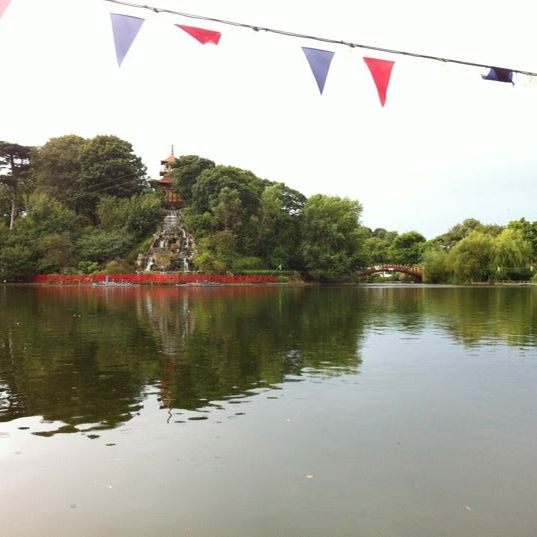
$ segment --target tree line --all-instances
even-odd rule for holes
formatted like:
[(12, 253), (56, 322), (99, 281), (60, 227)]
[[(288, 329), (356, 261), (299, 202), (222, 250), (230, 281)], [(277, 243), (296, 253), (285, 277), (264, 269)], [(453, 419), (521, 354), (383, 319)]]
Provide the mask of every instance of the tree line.
[[(532, 277), (532, 265), (537, 256), (537, 223), (521, 219), (504, 226), (486, 225), (471, 218), (428, 242), (418, 230), (400, 233), (379, 228), (373, 230), (361, 224), (362, 204), (357, 200), (320, 194), (308, 197), (282, 183), (259, 178), (252, 171), (218, 164), (206, 158), (189, 155), (180, 157), (171, 165), (174, 187), (183, 201), (182, 213), (183, 225), (196, 239), (195, 269), (206, 272), (297, 271), (314, 280), (347, 280), (360, 267), (388, 263), (423, 266), (425, 280), (433, 282), (464, 282), (497, 279), (528, 279)], [(140, 157), (135, 154), (130, 143), (115, 136), (101, 135), (88, 139), (72, 134), (51, 139), (39, 149), (0, 141), (0, 279), (8, 281), (24, 281), (39, 273), (133, 272), (138, 253), (146, 251), (166, 212), (161, 192), (152, 189)]]

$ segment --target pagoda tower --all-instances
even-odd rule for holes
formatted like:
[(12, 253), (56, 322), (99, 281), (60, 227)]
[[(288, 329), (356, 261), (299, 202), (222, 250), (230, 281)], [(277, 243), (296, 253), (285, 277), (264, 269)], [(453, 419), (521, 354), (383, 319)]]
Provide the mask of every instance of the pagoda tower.
[(160, 172), (160, 179), (151, 180), (151, 185), (158, 191), (164, 192), (164, 203), (166, 208), (170, 210), (175, 210), (182, 206), (182, 200), (178, 193), (173, 188), (174, 179), (171, 174), (172, 168), (172, 164), (177, 160), (174, 154), (173, 144), (171, 148), (171, 153), (169, 157), (160, 161), (162, 168)]

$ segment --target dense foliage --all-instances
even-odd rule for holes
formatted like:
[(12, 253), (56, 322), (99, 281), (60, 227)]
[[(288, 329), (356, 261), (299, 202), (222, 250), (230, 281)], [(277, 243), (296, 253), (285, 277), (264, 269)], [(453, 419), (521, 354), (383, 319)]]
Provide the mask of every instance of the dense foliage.
[(330, 196), (316, 195), (309, 198), (283, 184), (260, 179), (251, 172), (228, 166), (216, 166), (210, 161), (193, 156), (183, 156), (172, 165), (177, 190), (187, 202), (184, 211), (185, 225), (197, 237), (198, 255), (195, 261), (198, 268), (205, 271), (237, 271), (266, 268), (302, 270), (315, 279), (336, 279), (349, 276), (363, 261), (363, 238), (360, 232), (359, 218), (362, 208), (359, 202)]
[[(284, 184), (260, 178), (250, 171), (218, 164), (196, 155), (180, 156), (172, 164), (173, 186), (183, 201), (182, 218), (184, 228), (196, 238), (195, 269), (206, 272), (297, 271), (314, 280), (347, 280), (361, 267), (393, 264), (422, 267), (425, 282), (472, 282), (496, 280), (527, 280), (533, 276), (533, 265), (537, 257), (537, 223), (521, 219), (504, 226), (487, 225), (470, 218), (430, 241), (414, 229), (401, 234), (381, 228), (372, 230), (360, 224), (362, 205), (356, 200), (318, 194), (308, 197)], [(146, 251), (166, 212), (161, 193), (152, 189), (146, 176), (146, 168), (129, 143), (115, 136), (97, 136), (89, 140), (73, 134), (51, 139), (39, 149), (0, 141), (0, 279), (10, 281), (23, 281), (38, 273), (88, 273), (100, 271), (135, 271), (134, 262), (139, 253)], [(384, 274), (369, 277), (384, 280)]]
[(133, 270), (132, 262), (137, 254), (140, 243), (153, 233), (161, 222), (165, 212), (159, 195), (149, 189), (145, 176), (145, 167), (133, 151), (131, 144), (114, 136), (98, 136), (88, 140), (72, 134), (52, 139), (40, 148), (27, 148), (2, 142), (0, 146), (0, 243), (0, 279), (11, 281), (26, 280), (36, 273), (65, 273), (88, 272), (105, 269), (110, 263), (122, 265), (124, 269)]
[(429, 243), (429, 247), (422, 260), (426, 280), (432, 282), (444, 282), (467, 283), (497, 280), (529, 280), (533, 275), (536, 253), (532, 245), (530, 233), (534, 226), (527, 227), (530, 231), (525, 233), (523, 228), (526, 221), (522, 219), (511, 223), (503, 229), (498, 226), (472, 226), (471, 230), (462, 223), (454, 227), (460, 229), (466, 227), (467, 231), (456, 241), (452, 242), (450, 246), (446, 246), (442, 241), (450, 232)]

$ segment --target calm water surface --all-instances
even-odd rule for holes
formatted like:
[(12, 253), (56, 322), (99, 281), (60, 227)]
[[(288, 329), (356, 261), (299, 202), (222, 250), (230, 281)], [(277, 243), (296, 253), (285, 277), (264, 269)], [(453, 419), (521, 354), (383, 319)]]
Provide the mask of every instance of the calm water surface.
[(194, 537), (535, 537), (537, 533), (537, 288), (491, 288), (346, 286), (317, 288), (244, 287), (182, 288), (5, 287), (0, 287), (0, 536), (5, 537), (102, 537), (107, 536)]

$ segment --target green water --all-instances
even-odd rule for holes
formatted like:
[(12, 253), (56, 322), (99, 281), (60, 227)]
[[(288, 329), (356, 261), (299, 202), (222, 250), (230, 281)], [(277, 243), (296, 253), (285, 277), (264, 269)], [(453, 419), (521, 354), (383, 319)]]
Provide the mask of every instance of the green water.
[(383, 536), (388, 537), (535, 537), (537, 526), (537, 288), (468, 288), (413, 286), (118, 288), (0, 286), (0, 535), (8, 537), (148, 536), (237, 537)]

